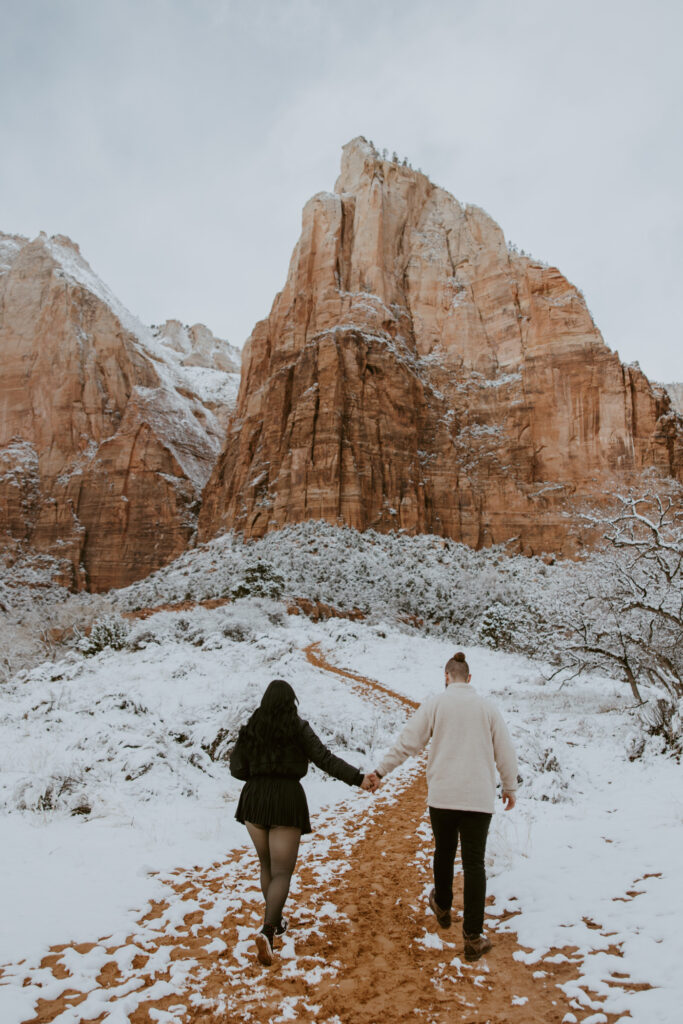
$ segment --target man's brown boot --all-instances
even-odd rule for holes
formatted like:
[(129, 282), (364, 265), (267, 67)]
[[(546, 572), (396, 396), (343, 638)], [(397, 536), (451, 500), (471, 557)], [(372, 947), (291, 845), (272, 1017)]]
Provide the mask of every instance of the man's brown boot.
[(474, 962), (491, 950), (492, 946), (491, 940), (483, 934), (469, 935), (463, 931), (463, 936), (465, 944), (464, 951), (465, 960), (469, 962)]
[(450, 928), (451, 924), (451, 912), (449, 908), (445, 910), (439, 907), (435, 899), (435, 889), (432, 889), (429, 895), (429, 905), (436, 917), (439, 925), (443, 928)]

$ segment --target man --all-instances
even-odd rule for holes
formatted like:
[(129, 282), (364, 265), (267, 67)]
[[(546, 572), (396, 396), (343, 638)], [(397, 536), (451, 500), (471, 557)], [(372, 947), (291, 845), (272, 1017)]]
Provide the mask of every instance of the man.
[(445, 691), (425, 701), (406, 724), (397, 741), (384, 758), (375, 774), (380, 780), (411, 755), (417, 755), (431, 739), (427, 768), (429, 812), (435, 841), (433, 868), (435, 885), (429, 896), (429, 905), (442, 928), (450, 928), (455, 854), (460, 839), (464, 881), (464, 909), (463, 932), (466, 960), (475, 961), (491, 949), (492, 943), (483, 933), (486, 881), (484, 858), (488, 831), (496, 796), (496, 766), (501, 777), (504, 809), (514, 808), (517, 785), (517, 758), (500, 710), (477, 693), (470, 684), (471, 677), (465, 655), (459, 651), (445, 665)]

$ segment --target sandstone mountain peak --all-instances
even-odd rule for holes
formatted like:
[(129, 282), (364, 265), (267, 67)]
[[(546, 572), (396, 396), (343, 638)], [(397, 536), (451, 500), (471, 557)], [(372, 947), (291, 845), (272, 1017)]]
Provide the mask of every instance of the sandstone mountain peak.
[(355, 193), (363, 180), (387, 174), (392, 171), (398, 176), (417, 178), (424, 178), (425, 176), (396, 159), (390, 159), (381, 155), (374, 145), (362, 136), (358, 136), (344, 145), (342, 151), (340, 174), (335, 184), (335, 193)]
[[(111, 293), (68, 237), (0, 235), (0, 534), (5, 546), (28, 545), (59, 558), (71, 585), (98, 590), (131, 582), (166, 563), (194, 541), (233, 527), (254, 538), (278, 526), (313, 518), (367, 529), (436, 533), (476, 546), (511, 541), (523, 552), (575, 553), (579, 542), (567, 513), (576, 502), (599, 504), (615, 489), (637, 484), (643, 474), (683, 480), (683, 401), (676, 386), (652, 386), (636, 364), (626, 366), (606, 347), (579, 291), (557, 270), (509, 248), (500, 227), (481, 208), (463, 204), (422, 174), (359, 137), (344, 145), (336, 191), (318, 193), (306, 204), (285, 283), (266, 319), (257, 323), (242, 353), (201, 324), (144, 325)], [(237, 369), (242, 368), (236, 405)]]
[(140, 578), (181, 552), (192, 537), (200, 495), (217, 455), (235, 388), (235, 371), (184, 365), (116, 298), (94, 272), (70, 238), (41, 234), (31, 241), (21, 236), (0, 235), (0, 536), (5, 547), (24, 544), (57, 557), (63, 567), (63, 578), (71, 584), (101, 590)]
[(570, 552), (576, 545), (566, 513), (569, 499), (601, 502), (605, 492), (650, 468), (664, 476), (683, 477), (683, 425), (666, 393), (652, 387), (637, 366), (627, 367), (606, 347), (580, 292), (557, 270), (508, 248), (502, 230), (483, 209), (463, 205), (419, 172), (383, 156), (360, 136), (344, 146), (336, 191), (317, 194), (304, 206), (301, 235), (293, 251), (287, 279), (267, 318), (257, 324), (244, 350), (240, 393), (223, 452), (204, 494), (199, 536), (234, 526), (253, 537), (287, 523), (316, 517), (366, 528), (440, 533), (476, 546), (516, 539), (521, 550)]
[(41, 240), (45, 239), (48, 245), (50, 245), (55, 249), (69, 249), (81, 258), (91, 272), (89, 266), (83, 258), (81, 254), (80, 246), (68, 236), (61, 234), (54, 235), (49, 237), (42, 231), (39, 237)]

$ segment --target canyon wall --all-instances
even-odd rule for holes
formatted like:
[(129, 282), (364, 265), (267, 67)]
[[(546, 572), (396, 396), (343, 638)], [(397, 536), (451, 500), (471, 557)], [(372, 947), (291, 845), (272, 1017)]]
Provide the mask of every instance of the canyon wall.
[(558, 270), (509, 249), (499, 226), (480, 208), (463, 205), (421, 173), (381, 158), (372, 145), (358, 137), (343, 148), (341, 174), (332, 193), (316, 194), (304, 208), (301, 236), (293, 252), (285, 287), (275, 298), (269, 317), (257, 324), (244, 350), (240, 391), (223, 450), (205, 489), (199, 521), (200, 541), (233, 527), (254, 538), (287, 523), (318, 518), (363, 529), (433, 532), (476, 546), (508, 541), (524, 552), (574, 554), (582, 541), (566, 512), (581, 502), (600, 504), (614, 488), (636, 483), (645, 470), (664, 478), (683, 479), (683, 423), (664, 388), (652, 386), (637, 366), (625, 366), (604, 343), (581, 294)]
[(65, 584), (99, 591), (124, 585), (164, 565), (194, 542), (234, 528), (253, 538), (280, 526), (313, 518), (368, 529), (437, 533), (477, 547), (506, 541), (525, 553), (577, 554), (585, 540), (575, 523), (578, 506), (604, 504), (615, 489), (641, 485), (643, 473), (665, 482), (683, 479), (683, 421), (676, 387), (651, 384), (636, 365), (625, 366), (604, 343), (582, 296), (559, 271), (507, 247), (502, 231), (482, 209), (463, 205), (421, 173), (383, 158), (360, 137), (345, 146), (335, 192), (315, 195), (306, 206), (284, 288), (246, 343), (237, 393), (240, 353), (203, 326), (172, 320), (146, 328), (118, 302), (67, 238), (0, 236), (0, 545), (7, 558), (14, 549), (40, 551), (56, 558)]
[(195, 351), (202, 376), (182, 365), (192, 360), (192, 344), (170, 345), (168, 324), (155, 332), (145, 327), (124, 308), (94, 274), (74, 243), (62, 236), (35, 238), (0, 235), (0, 541), (6, 555), (24, 546), (58, 558), (62, 580), (69, 586), (101, 591), (139, 579), (181, 553), (194, 536), (201, 491), (210, 474), (224, 436), (225, 423), (236, 393), (235, 350), (219, 342), (200, 324), (189, 330), (199, 336)]

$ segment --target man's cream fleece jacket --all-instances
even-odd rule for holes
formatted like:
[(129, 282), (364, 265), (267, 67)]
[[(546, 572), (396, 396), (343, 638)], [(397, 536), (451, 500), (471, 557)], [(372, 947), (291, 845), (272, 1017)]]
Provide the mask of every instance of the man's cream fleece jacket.
[(483, 698), (468, 682), (448, 684), (443, 692), (425, 701), (408, 721), (397, 741), (377, 768), (383, 777), (410, 756), (418, 754), (431, 741), (427, 762), (428, 802), (431, 807), (476, 811), (492, 813), (495, 805), (497, 765), (504, 793), (517, 790), (517, 760), (510, 736), (499, 710), (489, 701)]

